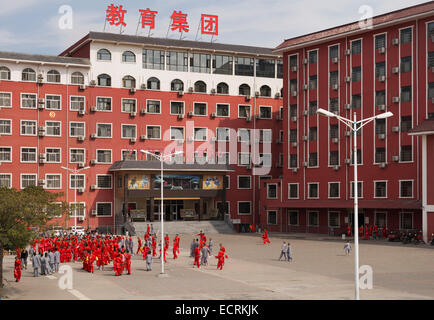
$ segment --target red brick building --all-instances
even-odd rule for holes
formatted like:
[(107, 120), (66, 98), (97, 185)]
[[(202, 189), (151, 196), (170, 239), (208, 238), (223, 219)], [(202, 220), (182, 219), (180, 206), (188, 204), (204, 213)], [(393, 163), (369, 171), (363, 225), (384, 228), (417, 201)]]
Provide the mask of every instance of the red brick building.
[(433, 164), (431, 126), (423, 143), (417, 128), (434, 116), (434, 3), (430, 2), (374, 17), (371, 28), (361, 29), (357, 22), (286, 40), (275, 49), (274, 53), (283, 54), (284, 74), (284, 164), (283, 177), (261, 185), (261, 224), (271, 230), (287, 232), (311, 232), (328, 233), (332, 227), (335, 232), (344, 232), (348, 224), (352, 225), (353, 198), (351, 185), (353, 180), (352, 149), (353, 138), (347, 128), (336, 119), (321, 116), (316, 113), (317, 108), (322, 108), (352, 120), (355, 111), (358, 120), (389, 111), (393, 113), (392, 117), (371, 123), (363, 127), (358, 138), (359, 224), (386, 226), (390, 230), (423, 230), (425, 237), (434, 231), (432, 196), (433, 175), (429, 173)]

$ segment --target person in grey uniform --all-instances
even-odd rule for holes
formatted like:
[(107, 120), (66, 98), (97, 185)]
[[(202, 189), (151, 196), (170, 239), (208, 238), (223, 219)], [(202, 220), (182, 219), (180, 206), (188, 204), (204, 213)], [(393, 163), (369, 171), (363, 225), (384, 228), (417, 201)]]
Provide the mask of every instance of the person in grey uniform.
[(133, 256), (134, 254), (134, 243), (132, 239), (133, 238), (129, 239), (129, 244), (130, 250), (129, 250)]
[(55, 261), (54, 259), (55, 267), (55, 271), (57, 272), (59, 271), (60, 257), (60, 253), (56, 248), (56, 251), (54, 253)]
[(34, 271), (34, 277), (38, 277), (39, 275), (39, 269), (41, 266), (41, 260), (39, 255), (36, 254), (32, 256), (32, 263)]
[(152, 254), (150, 250), (147, 252), (146, 259), (146, 265), (147, 271), (151, 271), (152, 269), (152, 267), (153, 259)]
[(48, 275), (52, 273), (52, 268), (50, 266), (50, 260), (47, 252), (46, 252), (44, 257), (45, 259), (45, 265), (46, 275)]
[(203, 265), (208, 265), (208, 257), (210, 253), (209, 250), (209, 249), (206, 245), (202, 247), (201, 252), (202, 256), (201, 254), (201, 259), (200, 264)]
[(55, 270), (55, 255), (51, 250), (48, 254), (49, 259), (49, 263), (50, 269), (52, 270), (52, 274)]
[(212, 255), (212, 251), (213, 243), (211, 238), (210, 237), (208, 246), (209, 250), (209, 255)]
[(40, 254), (41, 268), (41, 275), (46, 275), (47, 273), (46, 266), (46, 262), (45, 258), (43, 254)]
[(292, 261), (293, 259), (292, 252), (292, 248), (289, 242), (288, 241), (287, 248), (287, 261)]
[(194, 257), (194, 250), (196, 246), (196, 243), (194, 238), (193, 240), (190, 247), (190, 257)]
[(35, 254), (35, 251), (32, 246), (29, 251), (30, 259), (32, 259)]
[(283, 255), (284, 257), (286, 262), (287, 258), (287, 246), (285, 241), (284, 241), (281, 248), (281, 253), (279, 258), (279, 262), (281, 259)]
[(153, 225), (151, 222), (150, 230), (150, 234), (153, 235), (154, 234), (154, 230)]

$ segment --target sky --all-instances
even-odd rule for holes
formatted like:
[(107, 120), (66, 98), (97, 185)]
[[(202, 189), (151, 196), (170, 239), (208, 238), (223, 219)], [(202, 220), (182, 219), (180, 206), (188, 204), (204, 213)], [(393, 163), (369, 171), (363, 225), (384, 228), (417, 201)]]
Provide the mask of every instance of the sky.
[[(151, 32), (152, 37), (166, 37), (172, 13), (176, 10), (187, 14), (187, 21), (190, 27), (189, 32), (182, 35), (183, 39), (274, 48), (286, 39), (344, 24), (360, 20), (366, 12), (359, 13), (360, 6), (370, 6), (374, 16), (425, 2), (416, 0), (378, 0), (374, 1), (344, 0), (221, 0), (195, 0), (123, 0), (117, 1), (109, 0), (0, 0), (0, 51), (40, 54), (57, 55), (91, 31), (104, 31), (106, 9), (110, 4), (121, 5), (127, 10), (125, 21), (127, 25), (123, 30), (124, 34), (135, 35), (139, 19), (139, 10), (148, 8), (158, 12), (155, 21), (155, 29)], [(219, 35), (213, 37), (197, 33), (200, 21), (201, 14), (217, 15), (219, 20)], [(71, 28), (59, 28), (59, 20), (64, 21), (64, 11), (59, 12), (60, 7), (68, 5), (72, 10)], [(105, 32), (120, 33), (119, 27), (115, 28), (107, 23)], [(180, 39), (180, 32), (169, 32), (168, 37), (174, 39)], [(139, 27), (139, 35), (148, 36), (148, 31), (144, 32)]]

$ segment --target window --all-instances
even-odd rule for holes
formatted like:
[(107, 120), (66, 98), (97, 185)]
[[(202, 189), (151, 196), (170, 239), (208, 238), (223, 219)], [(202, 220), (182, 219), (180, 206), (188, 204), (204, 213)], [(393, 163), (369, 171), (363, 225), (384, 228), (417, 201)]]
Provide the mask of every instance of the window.
[(152, 69), (163, 70), (164, 68), (164, 59), (165, 61), (164, 51), (143, 49), (142, 54), (142, 67), (146, 69)]
[(386, 66), (384, 60), (383, 62), (379, 62), (375, 64), (375, 77), (378, 78), (386, 75)]
[(328, 223), (329, 227), (339, 227), (340, 225), (340, 212), (333, 211), (329, 211), (328, 216)]
[(146, 126), (147, 138), (148, 139), (161, 139), (161, 127), (159, 126)]
[(160, 80), (154, 77), (152, 77), (147, 80), (147, 89), (154, 90), (160, 90)]
[(206, 93), (207, 89), (207, 88), (206, 84), (202, 81), (196, 81), (194, 85), (194, 92), (199, 93)]
[[(357, 164), (362, 164), (362, 153), (361, 149), (357, 149)], [(354, 151), (352, 148), (351, 153), (351, 164), (354, 164)]]
[(337, 151), (330, 151), (329, 154), (329, 165), (334, 166), (339, 165), (339, 151), (335, 150)]
[(46, 174), (45, 177), (46, 183), (45, 188), (48, 189), (61, 189), (61, 175), (59, 174)]
[(412, 98), (412, 88), (411, 86), (407, 86), (405, 87), (401, 87), (401, 102), (411, 102)]
[[(434, 98), (434, 82), (430, 82), (428, 85), (428, 98), (430, 99)], [(1, 93), (0, 95), (0, 102), (1, 100)]]
[(194, 128), (194, 140), (197, 141), (206, 141), (207, 139), (207, 128), (196, 128), (198, 127)]
[(238, 176), (238, 189), (251, 189), (251, 176)]
[(36, 186), (37, 184), (37, 175), (35, 174), (21, 174), (21, 189), (24, 189), (29, 186)]
[(85, 162), (85, 150), (83, 149), (70, 149), (70, 163), (81, 163)]
[(404, 145), (402, 146), (401, 147), (400, 156), (400, 160), (403, 162), (411, 162), (412, 160), (412, 146), (410, 145)]
[(112, 161), (112, 150), (96, 150), (97, 156), (97, 163), (102, 163), (100, 164), (107, 163), (111, 163)]
[(412, 66), (412, 57), (410, 56), (406, 57), (402, 57), (401, 60), (401, 64), (400, 69), (401, 73), (411, 72)]
[(85, 174), (70, 174), (70, 189), (86, 188), (85, 187)]
[(308, 198), (318, 198), (319, 196), (319, 192), (318, 187), (319, 189), (319, 184), (317, 183), (308, 183)]
[(329, 133), (329, 135), (330, 139), (339, 138), (339, 128), (338, 124), (330, 124)]
[(112, 187), (112, 175), (98, 175), (96, 176), (97, 184), (97, 188), (100, 189), (111, 189)]
[(106, 49), (100, 49), (97, 53), (97, 60), (101, 60), (110, 61), (111, 59), (111, 52)]
[(122, 97), (121, 101), (122, 107), (122, 112), (128, 112), (126, 113), (136, 112), (136, 99), (123, 99)]
[(112, 110), (112, 98), (106, 97), (97, 97), (97, 110), (100, 111), (107, 111), (111, 112)]
[(267, 184), (267, 199), (277, 199), (277, 184)]
[(10, 147), (0, 147), (0, 162), (12, 162), (12, 148)]
[[(281, 60), (277, 60), (277, 73), (276, 77), (280, 79), (283, 79), (283, 61)], [(281, 93), (281, 97), (283, 97), (283, 93)]]
[(61, 122), (57, 121), (47, 121), (45, 122), (46, 128), (46, 135), (49, 136), (61, 136)]
[(432, 38), (434, 35), (434, 22), (430, 22), (432, 23), (428, 23), (427, 28), (428, 29), (427, 32), (427, 36), (428, 38)]
[(29, 68), (27, 68), (22, 71), (22, 81), (36, 81), (36, 73), (33, 69)]
[(339, 83), (338, 71), (331, 71), (330, 74), (330, 85), (338, 85)]
[(277, 223), (277, 211), (273, 210), (269, 210), (271, 211), (267, 211), (267, 224), (270, 225), (276, 225)]
[(10, 80), (11, 73), (9, 68), (2, 66), (0, 68), (0, 80)]
[(21, 147), (21, 162), (26, 163), (35, 163), (37, 160), (37, 148), (29, 147)]
[(109, 75), (105, 74), (102, 74), (97, 77), (98, 81), (98, 86), (106, 86), (110, 87), (111, 85), (111, 77)]
[(256, 59), (256, 76), (258, 77), (275, 78), (275, 60), (273, 59)]
[(298, 226), (299, 224), (299, 213), (300, 212), (291, 210), (289, 211), (288, 212), (288, 223), (289, 225)]
[(339, 57), (339, 47), (338, 45), (334, 45), (330, 47), (329, 48), (329, 55), (330, 59), (337, 58)]
[(250, 96), (251, 92), (250, 94), (250, 86), (246, 84), (243, 84), (239, 86), (239, 95), (241, 95)]
[(45, 149), (46, 157), (46, 162), (49, 163), (61, 163), (61, 149), (59, 148), (47, 148)]
[(251, 202), (249, 201), (239, 201), (238, 204), (238, 214), (241, 215), (250, 215), (251, 213)]
[(217, 140), (220, 141), (229, 141), (230, 136), (230, 132), (229, 128), (216, 128), (216, 132)]
[(184, 114), (184, 102), (176, 101), (171, 101), (170, 104), (170, 114), (175, 115)]
[(238, 131), (238, 141), (243, 142), (249, 142), (250, 140), (250, 129), (244, 129), (240, 128)]
[(383, 105), (385, 105), (386, 99), (386, 95), (384, 90), (380, 91), (376, 91), (375, 98), (375, 102), (376, 106)]
[(351, 42), (351, 50), (353, 55), (360, 54), (361, 52), (361, 40), (356, 40)]
[(46, 109), (49, 110), (61, 110), (61, 96), (59, 95), (46, 95)]
[(21, 120), (21, 135), (30, 135), (35, 136), (36, 134), (36, 121), (28, 120)]
[(384, 119), (376, 119), (375, 122), (375, 134), (385, 134), (386, 132), (386, 120)]
[(314, 167), (318, 166), (318, 159), (316, 151), (315, 153), (309, 153), (309, 167)]
[(184, 127), (172, 127), (170, 128), (171, 140), (184, 140)]
[(295, 92), (297, 92), (297, 90), (298, 84), (297, 79), (291, 79), (290, 82), (289, 86), (290, 88), (290, 92), (291, 94)]
[(309, 76), (309, 89), (313, 90), (316, 89), (317, 89), (317, 76), (315, 75), (311, 75), (313, 76)]
[(112, 138), (112, 124), (107, 124), (97, 123), (96, 125), (97, 137), (100, 138)]
[(172, 80), (171, 85), (171, 91), (183, 91), (184, 89), (184, 84), (181, 80), (177, 79), (173, 79), (175, 80)]
[(216, 116), (221, 117), (229, 117), (229, 105), (227, 104), (216, 104)]
[(161, 102), (157, 100), (147, 100), (146, 103), (147, 109), (146, 107), (146, 112), (152, 114), (160, 114), (161, 112)]
[(259, 156), (259, 165), (261, 165), (267, 167), (271, 167), (272, 165), (272, 154), (270, 153), (260, 153)]
[(2, 173), (1, 175), (0, 173), (0, 187), (4, 187), (11, 188), (12, 186), (12, 174), (6, 174)]
[(206, 73), (210, 73), (211, 69), (211, 55), (207, 54), (197, 53), (192, 53), (190, 56), (190, 72)]
[(70, 137), (74, 137), (85, 136), (85, 123), (83, 122), (70, 122)]
[(360, 94), (355, 94), (357, 95), (352, 95), (352, 108), (355, 109), (360, 109), (362, 105), (362, 99)]
[(401, 212), (400, 215), (400, 229), (413, 229), (413, 214), (410, 212)]
[(127, 139), (136, 138), (136, 125), (130, 125), (122, 124), (121, 127), (122, 133), (121, 138), (123, 139)]
[(404, 181), (400, 181), (400, 198), (412, 198), (413, 196), (413, 181), (411, 180), (402, 180)]
[(375, 189), (375, 193), (374, 198), (385, 198), (387, 195), (386, 191), (387, 186), (387, 182), (383, 181), (374, 181)]
[(271, 143), (272, 141), (272, 130), (270, 129), (259, 129), (259, 142), (264, 143), (262, 142), (266, 142)]
[(290, 129), (289, 136), (289, 142), (292, 143), (297, 142), (298, 137), (297, 134), (297, 129)]
[(6, 119), (0, 119), (0, 135), (11, 135), (12, 131), (12, 120)]
[(310, 51), (309, 54), (309, 64), (313, 64), (317, 63), (318, 53), (316, 50), (314, 51)]
[(297, 168), (298, 166), (298, 159), (297, 154), (290, 154), (289, 161), (290, 159), (290, 168)]
[(309, 211), (308, 214), (308, 225), (311, 226), (318, 226), (318, 212), (314, 211)]
[(85, 202), (70, 202), (71, 214), (70, 218), (71, 217), (73, 218), (76, 217), (85, 217), (86, 206)]
[(12, 105), (11, 103), (12, 95), (11, 93), (0, 92), (0, 107), (11, 107)]
[(296, 67), (298, 63), (298, 56), (296, 55), (291, 55), (289, 58), (289, 63), (290, 67), (294, 67), (294, 66)]
[[(362, 198), (363, 196), (363, 182), (359, 181), (358, 180), (357, 187), (357, 192), (358, 198)], [(353, 198), (354, 198), (354, 182), (351, 182), (351, 192), (350, 197)]]
[(226, 56), (214, 55), (213, 58), (213, 74), (221, 74), (232, 75), (233, 73), (233, 60), (232, 56)]
[(73, 72), (71, 76), (71, 84), (84, 84), (84, 77), (82, 73), (80, 72)]
[(177, 71), (183, 71), (187, 72), (188, 70), (188, 54), (185, 52), (174, 52), (168, 51), (166, 57), (167, 58), (166, 63), (166, 70)]
[(194, 102), (194, 115), (205, 116), (207, 115), (207, 105), (206, 103), (202, 103)]
[(271, 97), (271, 88), (269, 86), (265, 85), (263, 85), (262, 87), (261, 85), (260, 92), (260, 96), (263, 97)]
[(384, 147), (380, 147), (375, 149), (375, 163), (382, 163), (386, 162), (386, 149)]
[(254, 60), (253, 58), (235, 57), (235, 75), (248, 76), (254, 76)]
[(229, 164), (230, 160), (229, 157), (229, 153), (227, 152), (219, 152), (217, 155), (217, 163), (220, 164)]
[(104, 203), (98, 202), (96, 206), (97, 214), (97, 216), (112, 216), (112, 203)]
[(47, 72), (47, 82), (56, 83), (60, 83), (60, 73), (56, 70), (51, 70)]
[(135, 150), (129, 151), (131, 150), (122, 150), (121, 153), (121, 159), (122, 161), (126, 160), (130, 160), (134, 161), (137, 160), (137, 151)]
[(353, 67), (352, 70), (352, 74), (351, 78), (352, 82), (360, 82), (361, 80), (362, 75), (361, 71), (361, 67)]
[(376, 225), (381, 228), (386, 226), (386, 212), (375, 212), (375, 225)]
[(127, 62), (131, 63), (136, 62), (136, 57), (134, 53), (130, 51), (125, 51), (122, 55), (122, 62)]
[(217, 93), (220, 94), (229, 94), (229, 87), (226, 83), (222, 82), (217, 85)]
[(128, 88), (128, 89), (132, 88), (136, 88), (136, 81), (134, 77), (130, 76), (124, 76), (122, 80), (122, 84), (123, 88)]
[(411, 128), (412, 130), (412, 116), (401, 116), (401, 132), (408, 132)]
[(308, 135), (309, 141), (316, 141), (317, 139), (317, 127), (310, 127), (309, 130), (309, 137)]
[(251, 106), (249, 105), (239, 105), (238, 108), (238, 118), (249, 118), (251, 114), (250, 111)]
[(36, 109), (36, 94), (25, 94), (21, 93), (21, 108), (32, 109)]
[(408, 28), (400, 30), (400, 43), (403, 44), (407, 43), (412, 42), (412, 28)]
[(290, 105), (289, 111), (290, 115), (290, 117), (297, 117), (297, 109), (298, 109), (297, 105)]
[(375, 35), (375, 50), (377, 50), (381, 48), (385, 48), (386, 46), (386, 36), (385, 34)]
[(84, 110), (85, 108), (85, 97), (79, 96), (71, 96), (70, 105), (70, 109), (71, 111), (75, 111)]
[(430, 68), (434, 67), (434, 51), (432, 51), (428, 53), (428, 68)]
[(251, 157), (250, 153), (243, 153), (239, 152), (238, 155), (238, 165), (241, 166), (245, 166), (250, 165), (251, 161)]
[(272, 119), (272, 107), (270, 106), (260, 106), (259, 109), (259, 118), (262, 119)]
[(309, 115), (315, 115), (317, 110), (317, 101), (310, 101), (309, 104)]
[(288, 183), (288, 198), (291, 199), (298, 199), (298, 183)]

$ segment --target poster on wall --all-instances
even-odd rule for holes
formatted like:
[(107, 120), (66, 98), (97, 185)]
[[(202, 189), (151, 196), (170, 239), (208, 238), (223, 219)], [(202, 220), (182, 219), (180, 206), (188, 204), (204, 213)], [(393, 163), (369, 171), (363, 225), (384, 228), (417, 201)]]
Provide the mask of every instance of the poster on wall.
[(128, 189), (131, 190), (149, 190), (150, 188), (150, 177), (149, 175), (137, 174), (133, 174), (128, 176)]
[(215, 190), (222, 189), (223, 187), (223, 176), (218, 176), (204, 175), (203, 178), (203, 189), (206, 190)]

